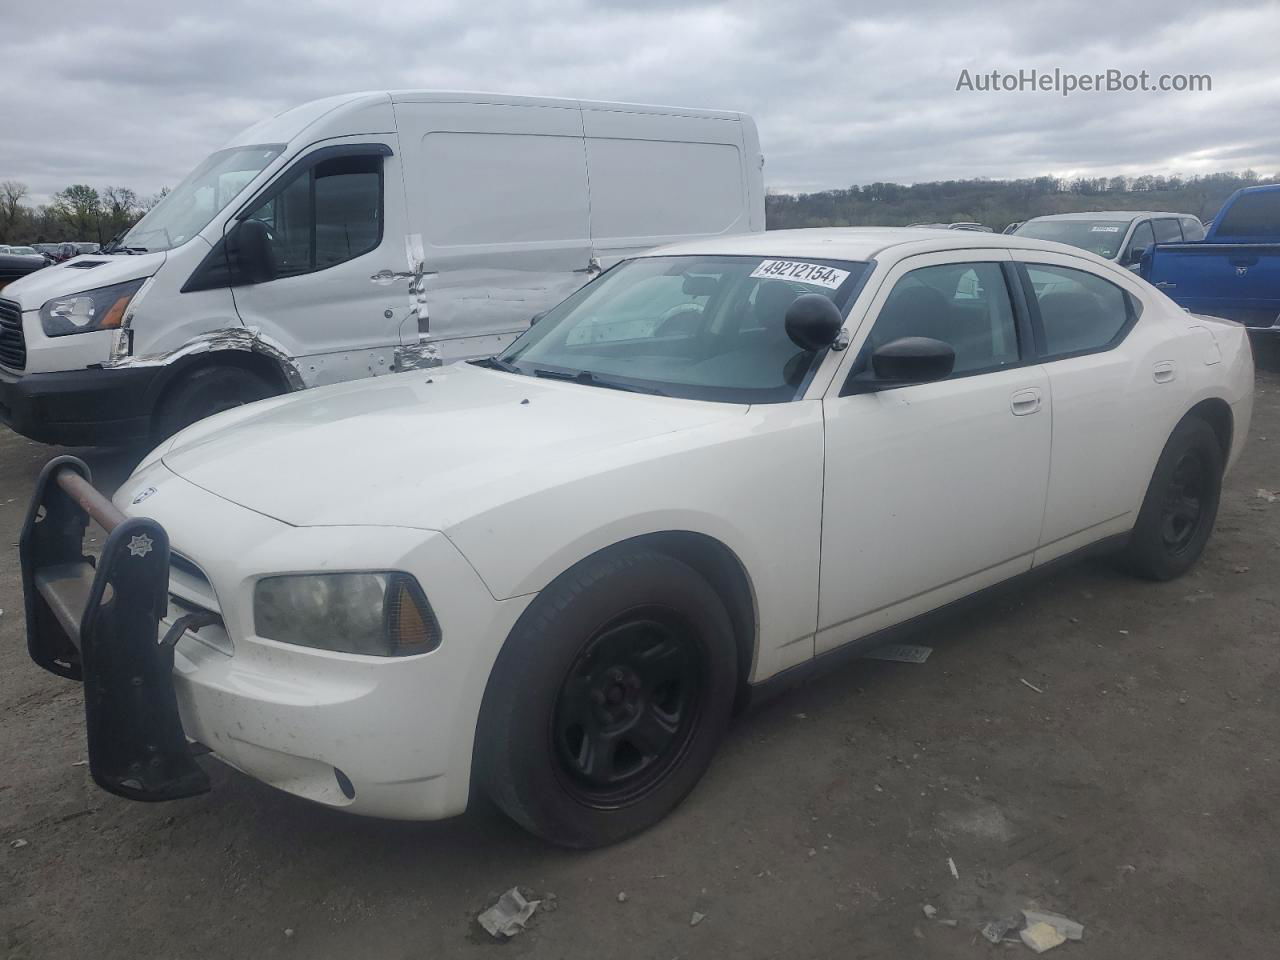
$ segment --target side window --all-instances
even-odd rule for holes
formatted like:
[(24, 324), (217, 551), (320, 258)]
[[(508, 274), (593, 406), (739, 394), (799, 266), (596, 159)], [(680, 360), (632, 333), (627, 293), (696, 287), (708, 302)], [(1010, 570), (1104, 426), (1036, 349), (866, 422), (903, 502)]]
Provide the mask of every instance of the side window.
[(1155, 243), (1155, 236), (1150, 221), (1143, 221), (1135, 228), (1125, 255), (1121, 262), (1125, 265), (1133, 264), (1139, 262), (1145, 249)]
[(248, 217), (263, 221), (270, 231), (278, 278), (290, 277), (325, 269), (355, 258), (376, 248), (381, 241), (383, 208), (382, 193), (382, 157), (369, 155), (338, 157), (320, 162), (300, 172), (281, 190), (251, 212)]
[(1091, 273), (1069, 268), (1037, 264), (1026, 264), (1026, 272), (1034, 293), (1044, 334), (1046, 359), (1105, 349), (1118, 342), (1138, 315), (1138, 304), (1132, 296), (1117, 286)]
[[(1016, 364), (1019, 359), (1019, 347), (1014, 316), (1003, 273), (998, 263), (983, 262), (936, 265), (910, 271), (898, 280), (875, 320), (864, 351), (866, 356), (884, 344), (905, 337), (927, 337), (943, 341), (953, 346), (956, 356), (953, 375), (985, 371)], [(857, 376), (870, 376), (868, 369)]]
[(1170, 243), (1182, 241), (1182, 234), (1177, 220), (1168, 218), (1154, 220), (1154, 229), (1157, 243)]
[(1186, 241), (1196, 241), (1203, 240), (1206, 234), (1204, 226), (1198, 219), (1189, 216), (1180, 218), (1183, 236)]

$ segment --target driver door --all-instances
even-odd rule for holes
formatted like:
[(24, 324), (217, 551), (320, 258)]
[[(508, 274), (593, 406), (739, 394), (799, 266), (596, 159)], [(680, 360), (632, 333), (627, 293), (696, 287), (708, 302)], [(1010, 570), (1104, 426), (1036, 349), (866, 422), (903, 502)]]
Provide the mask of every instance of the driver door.
[[(826, 442), (817, 653), (906, 620), (1030, 568), (1039, 540), (1046, 500), (1050, 458), (1050, 398), (1047, 376), (1035, 360), (1025, 311), (1016, 308), (1008, 283), (1012, 262), (1005, 250), (968, 250), (907, 258), (888, 273), (860, 325), (845, 362), (824, 400)], [(925, 336), (949, 342), (957, 353), (953, 375), (937, 382), (901, 385), (876, 381), (869, 356), (876, 347), (906, 336)]]
[(258, 219), (267, 225), (276, 269), (274, 280), (232, 288), (236, 308), (243, 324), (284, 350), (296, 362), (305, 383), (310, 386), (391, 372), (400, 327), (411, 307), (406, 260), (403, 188), (395, 135), (356, 137), (330, 142), (301, 156), (239, 216), (228, 222), (229, 229), (244, 219)]

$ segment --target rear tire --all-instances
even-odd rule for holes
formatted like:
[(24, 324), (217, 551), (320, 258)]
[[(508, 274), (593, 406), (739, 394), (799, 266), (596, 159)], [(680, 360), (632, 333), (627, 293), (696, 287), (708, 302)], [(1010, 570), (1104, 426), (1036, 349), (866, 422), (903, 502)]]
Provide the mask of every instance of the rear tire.
[(591, 848), (617, 842), (654, 824), (680, 803), (703, 775), (729, 723), (737, 685), (737, 652), (729, 617), (719, 596), (695, 570), (670, 556), (640, 548), (611, 550), (581, 563), (547, 587), (521, 618), (498, 657), (486, 690), (477, 734), (476, 771), (481, 786), (510, 817), (536, 835), (567, 848)]
[(275, 395), (278, 391), (261, 376), (239, 367), (218, 365), (202, 367), (187, 375), (166, 394), (159, 405), (154, 440), (160, 442), (192, 424), (215, 414), (244, 404)]
[(1159, 581), (1174, 579), (1189, 570), (1199, 558), (1211, 533), (1220, 501), (1224, 457), (1217, 435), (1203, 419), (1191, 417), (1180, 422), (1171, 435), (1158, 461), (1125, 554), (1126, 567), (1136, 575)]

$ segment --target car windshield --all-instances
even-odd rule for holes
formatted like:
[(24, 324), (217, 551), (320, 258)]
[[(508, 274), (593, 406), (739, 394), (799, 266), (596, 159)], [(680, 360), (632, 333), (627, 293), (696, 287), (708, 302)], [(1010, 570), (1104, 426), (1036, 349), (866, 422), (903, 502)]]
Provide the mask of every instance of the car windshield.
[(119, 249), (144, 252), (170, 249), (184, 243), (201, 230), (242, 191), (248, 183), (282, 152), (284, 145), (274, 144), (229, 148), (212, 154), (144, 216), (120, 241)]
[(806, 384), (820, 354), (800, 348), (785, 332), (785, 314), (790, 303), (803, 294), (819, 294), (831, 298), (843, 312), (870, 268), (870, 263), (832, 260), (793, 260), (740, 256), (671, 256), (635, 259), (618, 265), (553, 309), (490, 364), (525, 375), (574, 380), (583, 384), (698, 399), (745, 403), (784, 402), (795, 398)]
[(1124, 237), (1131, 220), (1087, 220), (1083, 219), (1061, 220), (1046, 219), (1029, 221), (1013, 231), (1019, 236), (1068, 244), (1088, 251), (1107, 259), (1113, 259), (1119, 254)]

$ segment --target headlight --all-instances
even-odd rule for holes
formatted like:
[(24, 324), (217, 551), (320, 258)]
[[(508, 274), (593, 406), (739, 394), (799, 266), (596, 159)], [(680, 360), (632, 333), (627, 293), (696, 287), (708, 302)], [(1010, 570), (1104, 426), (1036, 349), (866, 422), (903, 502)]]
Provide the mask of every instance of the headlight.
[(47, 336), (54, 337), (105, 329), (119, 328), (122, 323), (127, 307), (144, 283), (146, 278), (126, 282), (49, 300), (40, 309), (42, 328)]
[(377, 572), (276, 576), (258, 581), (253, 599), (256, 634), (277, 641), (333, 651), (380, 656), (405, 656), (428, 652), (439, 646), (441, 637), (439, 625), (416, 580), (405, 573)]

